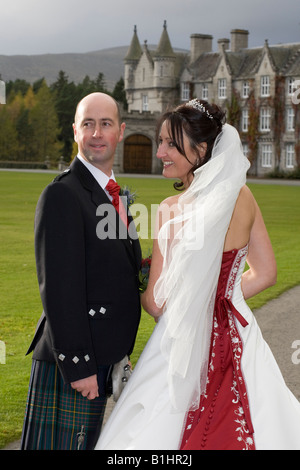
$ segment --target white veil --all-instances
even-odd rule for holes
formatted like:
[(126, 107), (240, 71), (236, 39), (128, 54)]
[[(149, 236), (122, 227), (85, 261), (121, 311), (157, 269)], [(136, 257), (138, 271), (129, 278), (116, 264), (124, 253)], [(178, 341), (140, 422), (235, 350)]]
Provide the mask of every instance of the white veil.
[(208, 365), (214, 303), (221, 263), (225, 237), (239, 191), (246, 181), (246, 174), (250, 165), (243, 153), (240, 138), (235, 128), (225, 123), (220, 135), (216, 139), (211, 158), (207, 163), (195, 171), (192, 184), (179, 198), (176, 216), (162, 225), (158, 235), (158, 242), (164, 261), (162, 272), (154, 288), (154, 298), (159, 308), (165, 304), (164, 313), (160, 319), (165, 325), (165, 331), (161, 343), (161, 350), (168, 363), (168, 384), (171, 402), (175, 411), (183, 411), (190, 408), (194, 409), (198, 407), (200, 396), (205, 390)]

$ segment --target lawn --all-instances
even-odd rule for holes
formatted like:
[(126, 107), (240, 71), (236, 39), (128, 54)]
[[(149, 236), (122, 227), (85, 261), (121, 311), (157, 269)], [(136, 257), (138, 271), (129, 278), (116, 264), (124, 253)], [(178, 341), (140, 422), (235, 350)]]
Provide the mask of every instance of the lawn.
[[(0, 271), (0, 339), (6, 343), (6, 363), (0, 365), (0, 448), (12, 441), (19, 438), (21, 433), (32, 358), (24, 356), (35, 329), (36, 324), (41, 312), (41, 306), (36, 278), (33, 239), (33, 230), (35, 206), (40, 193), (47, 183), (53, 179), (54, 174), (44, 173), (0, 172), (0, 238), (1, 248)], [(292, 186), (249, 184), (260, 206), (273, 244), (278, 265), (278, 281), (276, 285), (248, 302), (252, 309), (258, 308), (272, 298), (276, 297), (289, 288), (300, 283), (299, 253), (300, 249), (299, 239), (300, 227), (300, 186)], [(158, 204), (161, 200), (174, 192), (170, 181), (159, 178), (129, 178), (123, 177), (118, 179), (121, 185), (126, 184), (134, 190), (138, 196), (136, 203), (145, 204), (150, 211), (151, 204)], [(153, 321), (144, 311), (132, 360), (135, 363), (147, 340), (154, 326)], [(152, 240), (142, 239), (141, 243), (144, 254), (151, 250)]]

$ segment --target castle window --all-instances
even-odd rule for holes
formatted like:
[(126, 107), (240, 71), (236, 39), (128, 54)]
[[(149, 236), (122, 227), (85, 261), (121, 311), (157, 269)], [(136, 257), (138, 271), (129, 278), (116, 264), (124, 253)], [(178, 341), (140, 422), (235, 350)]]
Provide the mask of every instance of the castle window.
[(261, 77), (261, 96), (264, 97), (270, 96), (270, 77), (267, 75)]
[(262, 159), (262, 167), (268, 167), (268, 168), (272, 166), (272, 148), (271, 144), (262, 144), (262, 151), (261, 155)]
[(250, 88), (249, 85), (249, 81), (244, 81), (242, 87), (242, 97), (244, 98), (248, 98), (249, 96), (249, 92)]
[(270, 130), (271, 113), (269, 108), (261, 108), (260, 113), (260, 130), (263, 132), (269, 132)]
[(181, 100), (184, 101), (188, 101), (190, 98), (190, 86), (189, 82), (183, 82), (181, 85)]
[(249, 146), (247, 142), (243, 142), (245, 143), (242, 143), (243, 154), (248, 158), (249, 150)]
[(249, 118), (249, 114), (248, 109), (244, 109), (242, 112), (242, 132), (248, 132)]
[(206, 83), (204, 83), (202, 87), (202, 99), (204, 100), (208, 100), (208, 84)]
[(142, 95), (142, 111), (148, 111), (149, 108), (148, 103), (148, 95)]
[(289, 78), (287, 81), (287, 92), (289, 96), (293, 95), (294, 91), (294, 80), (293, 78)]
[(223, 78), (218, 80), (218, 98), (223, 99), (225, 99), (227, 96), (227, 83), (226, 78)]
[(288, 107), (290, 108), (287, 108), (287, 114), (286, 119), (287, 131), (294, 131), (295, 113), (293, 108), (292, 107)]
[(294, 168), (294, 161), (295, 153), (295, 149), (293, 144), (286, 144), (285, 153), (286, 164), (286, 168)]

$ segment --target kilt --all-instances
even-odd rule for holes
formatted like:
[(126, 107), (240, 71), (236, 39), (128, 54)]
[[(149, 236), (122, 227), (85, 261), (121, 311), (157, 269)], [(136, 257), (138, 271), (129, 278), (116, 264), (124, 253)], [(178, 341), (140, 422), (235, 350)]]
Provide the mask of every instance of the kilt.
[(100, 368), (98, 376), (99, 397), (93, 400), (88, 400), (68, 384), (64, 384), (63, 380), (58, 368), (57, 364), (33, 360), (32, 367), (21, 444), (21, 450), (92, 450), (95, 445), (100, 434), (107, 399), (105, 391), (105, 384), (108, 371), (108, 367)]

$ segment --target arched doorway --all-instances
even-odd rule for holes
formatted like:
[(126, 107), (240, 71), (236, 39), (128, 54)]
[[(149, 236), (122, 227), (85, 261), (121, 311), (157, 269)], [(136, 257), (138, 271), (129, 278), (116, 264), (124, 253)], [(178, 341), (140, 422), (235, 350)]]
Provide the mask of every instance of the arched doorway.
[(125, 173), (132, 173), (151, 174), (152, 166), (152, 144), (151, 139), (143, 135), (137, 134), (129, 136), (125, 139), (124, 144), (124, 160), (123, 164)]

